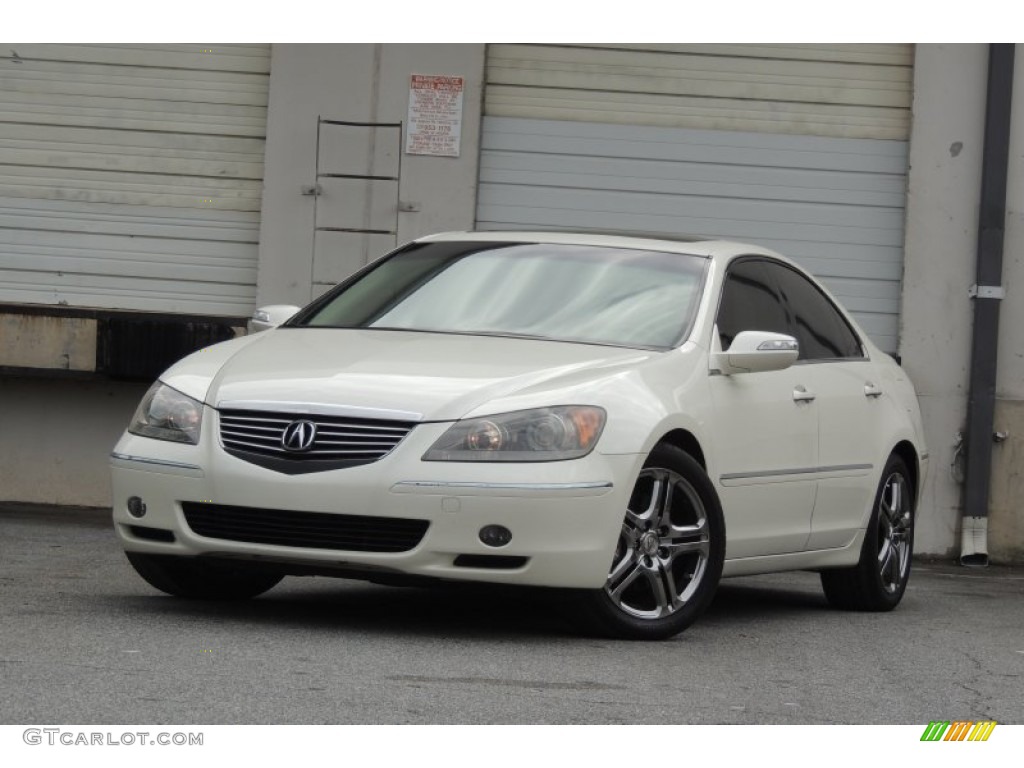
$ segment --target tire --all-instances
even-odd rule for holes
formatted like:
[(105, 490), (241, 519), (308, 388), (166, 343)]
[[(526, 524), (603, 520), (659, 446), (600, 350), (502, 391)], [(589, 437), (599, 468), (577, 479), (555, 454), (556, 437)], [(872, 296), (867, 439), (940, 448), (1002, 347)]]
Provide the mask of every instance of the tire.
[(248, 568), (243, 564), (232, 564), (189, 557), (152, 555), (134, 552), (126, 552), (126, 556), (135, 570), (145, 581), (158, 590), (177, 597), (192, 599), (213, 600), (242, 600), (251, 598), (266, 592), (280, 582), (283, 576), (275, 573)]
[(725, 525), (720, 503), (707, 474), (693, 458), (677, 447), (661, 444), (654, 449), (643, 466), (630, 498), (606, 584), (603, 588), (585, 592), (581, 607), (588, 627), (601, 635), (632, 640), (660, 640), (674, 636), (686, 629), (705, 609), (712, 599), (721, 576), (725, 551)]
[(852, 567), (821, 572), (821, 581), (827, 600), (833, 607), (846, 610), (881, 612), (893, 610), (902, 599), (910, 575), (913, 545), (914, 501), (909, 471), (901, 458), (893, 454), (888, 460), (882, 474), (858, 563)]

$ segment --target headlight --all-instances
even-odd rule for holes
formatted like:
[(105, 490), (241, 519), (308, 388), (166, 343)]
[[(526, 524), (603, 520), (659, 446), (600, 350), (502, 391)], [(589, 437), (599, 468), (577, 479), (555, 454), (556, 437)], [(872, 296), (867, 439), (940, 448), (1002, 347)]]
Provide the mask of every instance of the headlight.
[(508, 413), (457, 422), (443, 434), (423, 457), (424, 461), (533, 462), (575, 459), (586, 455), (593, 449), (605, 425), (606, 413), (602, 408), (591, 406), (557, 406)]
[(158, 380), (147, 392), (136, 411), (128, 432), (156, 439), (187, 443), (198, 444), (202, 417), (203, 404), (162, 383)]

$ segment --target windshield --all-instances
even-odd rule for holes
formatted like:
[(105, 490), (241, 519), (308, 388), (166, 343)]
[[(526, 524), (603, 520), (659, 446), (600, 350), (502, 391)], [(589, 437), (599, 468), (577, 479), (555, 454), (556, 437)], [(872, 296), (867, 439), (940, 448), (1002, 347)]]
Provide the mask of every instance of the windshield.
[(698, 302), (705, 262), (702, 257), (673, 253), (595, 246), (451, 241), (413, 244), (384, 259), (297, 315), (289, 326), (365, 328), (529, 337), (564, 341), (659, 348), (676, 345), (688, 327)]

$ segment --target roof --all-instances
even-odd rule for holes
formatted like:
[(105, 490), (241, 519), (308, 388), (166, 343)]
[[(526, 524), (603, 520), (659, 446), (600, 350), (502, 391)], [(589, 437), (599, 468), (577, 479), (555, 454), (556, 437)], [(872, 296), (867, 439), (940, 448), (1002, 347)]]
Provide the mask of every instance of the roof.
[(753, 244), (683, 235), (616, 232), (574, 231), (466, 231), (438, 233), (419, 238), (416, 242), (460, 241), (548, 243), (655, 250), (714, 258), (729, 258), (733, 256), (749, 254), (780, 255), (770, 250)]

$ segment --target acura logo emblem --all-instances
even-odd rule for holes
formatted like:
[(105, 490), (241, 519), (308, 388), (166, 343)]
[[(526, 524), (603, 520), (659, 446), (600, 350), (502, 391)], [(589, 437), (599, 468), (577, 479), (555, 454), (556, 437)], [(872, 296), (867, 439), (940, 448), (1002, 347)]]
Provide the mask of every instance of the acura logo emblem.
[(281, 438), (281, 443), (284, 449), (289, 451), (298, 452), (309, 450), (312, 446), (316, 436), (317, 428), (314, 422), (306, 420), (294, 421), (286, 427)]

